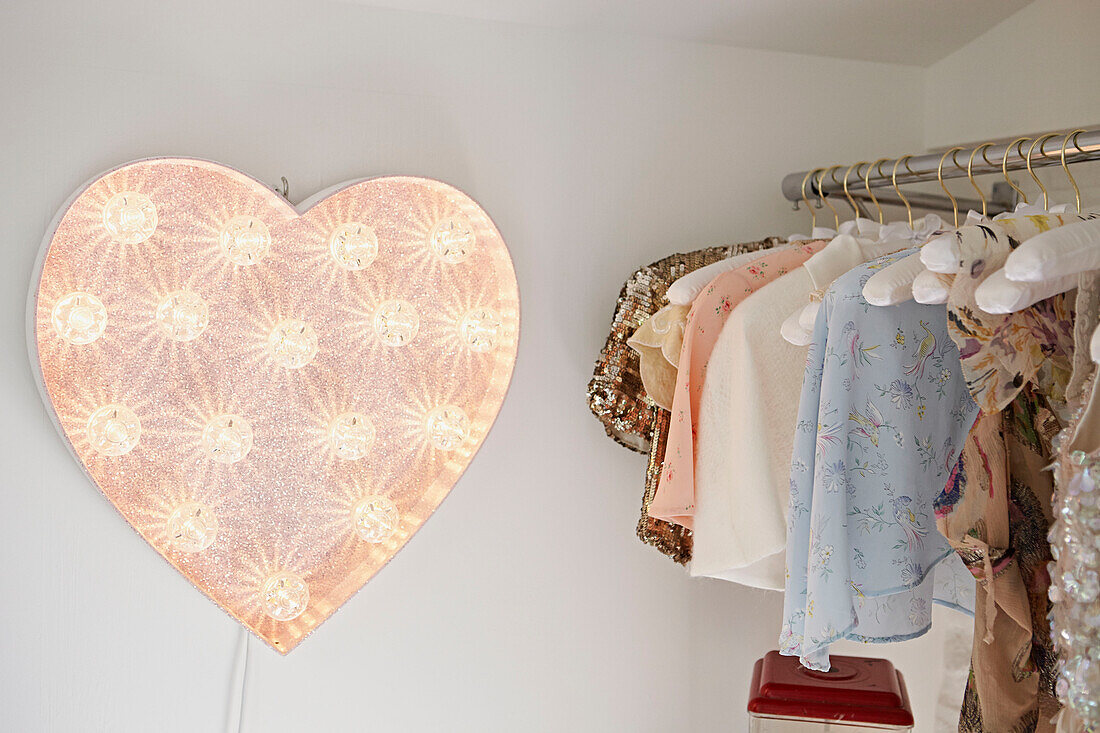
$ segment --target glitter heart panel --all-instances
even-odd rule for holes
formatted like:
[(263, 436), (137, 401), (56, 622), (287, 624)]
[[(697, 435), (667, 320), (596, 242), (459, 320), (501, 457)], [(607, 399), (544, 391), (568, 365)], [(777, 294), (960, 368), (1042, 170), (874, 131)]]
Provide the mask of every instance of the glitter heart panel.
[(426, 521), (474, 457), (502, 405), (516, 357), (519, 315), (517, 284), (507, 248), (489, 217), (473, 200), (448, 185), (422, 178), (390, 177), (349, 184), (320, 197), (302, 213), (264, 185), (223, 165), (188, 159), (151, 159), (115, 168), (81, 191), (59, 218), (47, 244), (32, 299), (34, 362), (62, 434), (87, 473), (131, 525), (186, 578), (279, 652), (287, 653), (372, 577)]

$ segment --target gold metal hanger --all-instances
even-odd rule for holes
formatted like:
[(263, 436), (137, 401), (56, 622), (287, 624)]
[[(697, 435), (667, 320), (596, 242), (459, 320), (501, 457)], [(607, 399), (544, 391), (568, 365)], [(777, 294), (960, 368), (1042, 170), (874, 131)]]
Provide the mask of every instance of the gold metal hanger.
[(1075, 147), (1081, 150), (1077, 142), (1077, 136), (1084, 132), (1084, 129), (1078, 129), (1067, 133), (1063, 140), (1060, 153), (1060, 159), (1061, 165), (1071, 184), (1075, 195), (1075, 203), (1077, 213), (1081, 213), (1081, 197), (1078, 185), (1070, 171), (1066, 162), (1066, 151), (1070, 140), (1072, 137)]
[(806, 186), (811, 177), (821, 169), (813, 169), (806, 174), (801, 183), (801, 197), (807, 208), (811, 214), (811, 238), (813, 235), (813, 229), (816, 229), (816, 213), (814, 205), (810, 201), (806, 193)]
[(987, 216), (987, 201), (981, 188), (975, 181), (972, 171), (973, 164), (975, 156), (980, 152), (988, 164), (988, 160), (985, 156), (985, 151), (994, 144), (990, 142), (986, 142), (974, 149), (969, 157), (966, 170), (968, 179), (980, 198), (982, 206), (982, 213), (983, 217)]
[(826, 174), (831, 175), (833, 171), (842, 167), (840, 164), (823, 169), (818, 179), (818, 188), (819, 196), (832, 212), (834, 216), (835, 229), (839, 232), (839, 213), (830, 201), (823, 188), (823, 182)]
[(895, 161), (893, 168), (891, 177), (892, 185), (899, 198), (905, 206), (907, 213), (908, 224), (911, 229), (913, 225), (912, 209), (907, 199), (902, 194), (897, 183), (897, 172), (898, 166), (904, 162), (907, 170), (912, 174), (912, 171), (908, 164), (908, 160), (912, 158), (912, 155), (904, 155)]
[(877, 210), (879, 223), (884, 225), (884, 215), (882, 207), (873, 192), (872, 188), (869, 184), (869, 179), (873, 167), (876, 170), (879, 176), (883, 175), (880, 167), (882, 163), (887, 161), (889, 158), (881, 158), (868, 166), (867, 171), (864, 175), (863, 179), (866, 191), (871, 200), (874, 204)]
[(860, 217), (861, 211), (849, 191), (848, 179), (853, 169), (856, 169), (858, 179), (858, 167), (867, 164), (867, 161), (861, 161), (854, 164), (847, 169), (844, 175), (842, 186), (844, 194), (853, 210), (855, 219), (858, 220)]
[(1058, 136), (1057, 133), (1050, 133), (1037, 138), (1028, 149), (1026, 165), (1029, 174), (1040, 189), (1042, 193), (1043, 201), (1043, 208), (1049, 211), (1049, 198), (1047, 190), (1033, 170), (1032, 163), (1032, 153), (1036, 146), (1039, 146), (1039, 152), (1043, 157), (1047, 157), (1043, 151), (1043, 147), (1046, 141)]
[(955, 158), (956, 152), (963, 151), (963, 147), (953, 147), (942, 156), (937, 168), (937, 178), (942, 189), (952, 203), (954, 225), (957, 229), (959, 225), (959, 213), (957, 200), (951, 193), (945, 184), (942, 174), (942, 169), (945, 161), (950, 154), (954, 164), (961, 169)]
[(1007, 163), (1010, 152), (1014, 147), (1018, 156), (1023, 157), (1022, 144), (1032, 139), (1026, 136), (1017, 138), (1007, 145), (1005, 151), (1001, 164), (1002, 175), (1007, 183), (1017, 194), (1024, 204), (1029, 204), (1028, 198), (1024, 191), (1015, 183), (1009, 175), (1007, 169)]

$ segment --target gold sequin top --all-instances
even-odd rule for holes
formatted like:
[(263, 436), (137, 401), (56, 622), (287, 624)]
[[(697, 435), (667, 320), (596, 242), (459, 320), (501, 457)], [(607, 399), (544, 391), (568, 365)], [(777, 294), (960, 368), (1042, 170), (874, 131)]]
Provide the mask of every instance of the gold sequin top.
[(761, 241), (707, 248), (688, 253), (674, 254), (637, 270), (625, 283), (618, 297), (608, 338), (597, 359), (593, 377), (588, 386), (588, 404), (593, 413), (603, 424), (608, 435), (624, 446), (639, 452), (648, 452), (653, 426), (653, 414), (640, 377), (638, 355), (626, 342), (634, 332), (664, 304), (667, 288), (678, 278), (701, 267), (742, 253), (769, 248), (785, 242), (782, 238), (770, 237)]

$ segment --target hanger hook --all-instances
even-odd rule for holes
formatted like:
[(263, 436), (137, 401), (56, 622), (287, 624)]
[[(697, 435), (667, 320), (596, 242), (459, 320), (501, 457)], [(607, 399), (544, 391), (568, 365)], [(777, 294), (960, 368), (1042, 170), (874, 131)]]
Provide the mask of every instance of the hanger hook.
[(827, 195), (823, 189), (823, 183), (826, 173), (832, 177), (832, 171), (841, 168), (841, 165), (837, 165), (822, 169), (822, 172), (818, 179), (818, 190), (820, 198), (828, 207), (834, 215), (835, 230), (839, 231), (839, 213), (829, 200)]
[(815, 208), (811, 203), (806, 193), (806, 187), (807, 183), (812, 176), (821, 169), (814, 169), (807, 172), (802, 181), (801, 186), (801, 197), (807, 208), (811, 214), (811, 237), (813, 233), (812, 229), (816, 229), (816, 213)]
[(884, 225), (884, 215), (883, 210), (869, 183), (872, 168), (874, 168), (880, 177), (883, 175), (880, 167), (882, 163), (888, 160), (888, 158), (880, 158), (868, 166), (867, 171), (863, 176), (864, 185), (869, 197), (877, 209), (879, 223)]
[(859, 178), (858, 173), (859, 166), (867, 164), (867, 161), (859, 161), (848, 168), (845, 172), (842, 185), (844, 194), (849, 204), (852, 208), (856, 219), (860, 217), (861, 211), (849, 191), (849, 177), (854, 168), (857, 174), (857, 179)]
[(1007, 166), (1010, 153), (1015, 147), (1017, 155), (1022, 158), (1025, 157), (1021, 146), (1032, 138), (1024, 136), (1016, 139), (1011, 142), (1006, 146), (1004, 155), (1001, 164), (1002, 174), (1005, 180), (1009, 185), (1017, 194), (1024, 204), (1029, 204), (1028, 198), (1024, 191), (1012, 180), (1008, 173)]
[(907, 212), (908, 224), (910, 228), (913, 226), (912, 209), (908, 201), (902, 194), (898, 186), (897, 179), (897, 171), (900, 164), (904, 162), (907, 170), (911, 171), (908, 164), (908, 160), (912, 158), (912, 155), (903, 155), (894, 162), (891, 178), (892, 185), (897, 195), (905, 206)]
[(1034, 140), (1028, 150), (1027, 157), (1027, 169), (1029, 174), (1040, 189), (1042, 193), (1043, 201), (1043, 208), (1049, 211), (1049, 198), (1047, 190), (1033, 170), (1032, 163), (1032, 153), (1036, 146), (1039, 146), (1039, 154), (1046, 158), (1046, 154), (1042, 151), (1046, 141), (1058, 136), (1056, 132), (1041, 136)]
[(957, 200), (951, 193), (945, 184), (942, 173), (942, 169), (945, 161), (950, 154), (956, 167), (959, 167), (954, 155), (964, 149), (960, 147), (954, 147), (943, 154), (937, 168), (937, 178), (942, 189), (952, 203), (954, 226), (959, 227), (958, 218), (959, 213)]
[(981, 188), (975, 181), (972, 170), (975, 156), (980, 152), (988, 164), (988, 159), (985, 155), (985, 151), (994, 144), (990, 142), (986, 142), (974, 149), (969, 157), (968, 163), (966, 169), (968, 178), (972, 186), (981, 200), (983, 217), (988, 216), (987, 207), (987, 202)]
[(289, 200), (289, 183), (286, 176), (280, 176), (280, 183), (271, 187), (277, 195), (285, 199)]
[(1066, 160), (1066, 152), (1069, 142), (1072, 138), (1075, 146), (1080, 150), (1077, 140), (1077, 136), (1084, 132), (1084, 129), (1078, 129), (1067, 133), (1063, 140), (1060, 153), (1060, 159), (1061, 165), (1070, 182), (1074, 192), (1076, 209), (1077, 213), (1081, 213), (1081, 197), (1079, 187), (1073, 176), (1070, 172)]
[[(836, 172), (843, 168), (843, 165), (838, 165), (830, 168), (829, 177), (833, 183), (841, 186), (842, 191), (847, 197), (847, 193), (844, 189), (845, 180), (836, 179)], [(849, 205), (852, 206), (851, 200), (849, 198)], [(856, 215), (858, 218), (858, 211), (856, 211)], [(850, 167), (847, 172), (850, 172)]]

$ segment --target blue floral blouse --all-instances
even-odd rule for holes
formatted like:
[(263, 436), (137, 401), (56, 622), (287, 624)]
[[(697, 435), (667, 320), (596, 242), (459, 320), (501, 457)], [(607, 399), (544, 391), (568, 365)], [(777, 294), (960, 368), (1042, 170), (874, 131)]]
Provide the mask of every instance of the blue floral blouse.
[(916, 251), (910, 249), (860, 265), (839, 278), (828, 290), (816, 321), (804, 377), (792, 461), (789, 502), (786, 588), (780, 652), (799, 657), (804, 667), (829, 670), (828, 644), (844, 638), (868, 642), (900, 641), (918, 636), (930, 629), (932, 601), (973, 612), (975, 581), (936, 527), (932, 501), (944, 490), (978, 410), (963, 380), (958, 349), (948, 334), (945, 308), (909, 302), (892, 307), (869, 306), (861, 295), (864, 284), (875, 271)]

